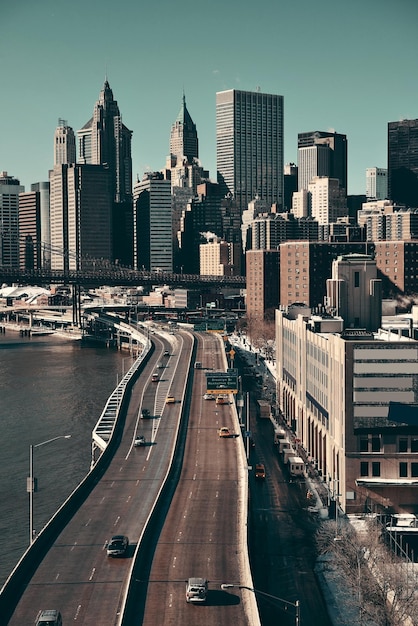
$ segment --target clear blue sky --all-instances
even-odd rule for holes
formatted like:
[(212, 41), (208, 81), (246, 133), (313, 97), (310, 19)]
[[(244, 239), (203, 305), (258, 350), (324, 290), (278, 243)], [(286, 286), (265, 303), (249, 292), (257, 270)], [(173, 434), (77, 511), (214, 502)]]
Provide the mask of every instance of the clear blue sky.
[(365, 193), (365, 168), (387, 166), (387, 122), (405, 118), (418, 118), (418, 0), (261, 0), (254, 2), (231, 0), (71, 0), (2, 0), (0, 15), (1, 100), (0, 105), (0, 169), (18, 178), (28, 191), (31, 183), (46, 180), (53, 163), (53, 136), (59, 118), (66, 119), (75, 132), (89, 120), (106, 75), (120, 108), (124, 124), (133, 131), (133, 178), (147, 171), (163, 169), (168, 151), (170, 129), (178, 114), (184, 88), (188, 109), (198, 129), (201, 163), (216, 180), (215, 92), (235, 88), (284, 95), (285, 162), (297, 162), (297, 132), (333, 129), (348, 136), (348, 193)]

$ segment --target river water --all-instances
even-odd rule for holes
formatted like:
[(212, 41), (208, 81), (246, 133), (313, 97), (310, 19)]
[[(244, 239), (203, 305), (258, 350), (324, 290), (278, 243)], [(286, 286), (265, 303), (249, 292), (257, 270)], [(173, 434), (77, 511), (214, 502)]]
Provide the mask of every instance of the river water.
[[(34, 530), (41, 529), (89, 470), (91, 458), (91, 432), (122, 372), (124, 355), (119, 352), (98, 347), (84, 346), (79, 342), (54, 335), (23, 338), (16, 332), (9, 330), (0, 336), (0, 581), (1, 587), (27, 547), (29, 540), (29, 496), (26, 490), (26, 480), (29, 475), (29, 457), (30, 445), (34, 445), (34, 475), (38, 481), (38, 489), (34, 496)], [(72, 437), (68, 439), (61, 439), (36, 447), (38, 444), (68, 434)]]

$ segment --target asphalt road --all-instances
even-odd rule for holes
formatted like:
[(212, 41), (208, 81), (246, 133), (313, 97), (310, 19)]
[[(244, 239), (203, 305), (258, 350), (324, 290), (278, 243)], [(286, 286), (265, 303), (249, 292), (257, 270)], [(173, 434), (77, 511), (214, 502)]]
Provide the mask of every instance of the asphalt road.
[[(220, 589), (221, 582), (241, 581), (243, 557), (240, 530), (243, 522), (240, 516), (240, 491), (238, 487), (238, 476), (239, 466), (242, 462), (242, 439), (233, 437), (223, 439), (218, 436), (218, 428), (228, 426), (233, 433), (239, 429), (231, 405), (218, 405), (213, 401), (202, 399), (206, 389), (205, 370), (225, 370), (224, 351), (218, 338), (206, 334), (200, 335), (196, 360), (201, 361), (203, 369), (194, 370), (193, 396), (190, 411), (185, 454), (181, 477), (162, 530), (154, 557), (148, 587), (143, 626), (195, 625), (206, 626), (229, 624), (233, 622), (237, 626), (248, 623), (240, 593), (229, 593)], [(206, 604), (198, 605), (187, 604), (185, 597), (185, 583), (188, 577), (206, 577), (209, 581), (209, 591)]]
[[(176, 432), (184, 384), (190, 365), (192, 342), (190, 334), (182, 333), (174, 337), (174, 350), (166, 340), (152, 336), (157, 348), (133, 389), (122, 441), (111, 463), (100, 481), (60, 535), (44, 559), (27, 588), (9, 622), (10, 626), (33, 624), (38, 610), (56, 608), (61, 611), (64, 624), (74, 623), (86, 626), (112, 626), (116, 623), (126, 585), (128, 581), (135, 548), (167, 469)], [(106, 542), (116, 533), (129, 536), (130, 544), (128, 558), (110, 558), (106, 556)], [(158, 361), (164, 361), (160, 383), (151, 383), (151, 377)], [(147, 446), (136, 448), (132, 446), (136, 433), (146, 435)], [(140, 420), (141, 405), (149, 408), (156, 417), (148, 420)], [(176, 404), (164, 404), (167, 393), (174, 394)], [(171, 357), (162, 357), (167, 348)]]

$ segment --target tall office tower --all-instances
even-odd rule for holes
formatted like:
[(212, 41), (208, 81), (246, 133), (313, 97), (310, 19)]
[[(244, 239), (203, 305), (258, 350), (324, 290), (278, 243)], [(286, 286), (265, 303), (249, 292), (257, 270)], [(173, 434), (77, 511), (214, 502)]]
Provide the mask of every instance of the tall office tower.
[(321, 224), (328, 224), (332, 222), (336, 222), (338, 218), (346, 216), (347, 214), (345, 190), (340, 187), (338, 179), (317, 176), (312, 179), (308, 186), (308, 190), (310, 194), (311, 210), (311, 216), (317, 220)]
[(375, 167), (366, 169), (366, 198), (369, 200), (384, 200), (388, 197), (387, 190), (387, 169)]
[(318, 131), (298, 133), (298, 190), (308, 189), (308, 186), (314, 176), (325, 176), (338, 179), (341, 187), (347, 194), (347, 139), (345, 135), (334, 132)]
[(6, 171), (0, 172), (0, 266), (19, 268), (19, 238), (18, 217), (19, 195), (25, 191), (24, 186), (20, 186), (20, 181), (9, 175)]
[(41, 202), (40, 193), (36, 191), (19, 193), (19, 237), (20, 241), (19, 250), (19, 265), (21, 269), (26, 269), (30, 270), (42, 268), (42, 253), (41, 230)]
[(307, 217), (310, 216), (311, 204), (311, 198), (310, 194), (307, 189), (302, 189), (302, 190), (294, 192), (292, 196), (292, 206), (291, 211), (293, 215), (297, 218)]
[(387, 123), (388, 125), (388, 197), (396, 203), (403, 204), (412, 208), (418, 208), (418, 119)]
[(44, 269), (50, 269), (51, 255), (50, 217), (50, 186), (48, 181), (40, 182), (31, 184), (31, 191), (39, 194), (40, 210), (40, 231), (41, 249), (40, 266)]
[(143, 269), (154, 271), (173, 272), (173, 264), (172, 216), (171, 207), (171, 184), (169, 180), (165, 180), (161, 172), (146, 173), (142, 180), (137, 182), (134, 186), (133, 194), (134, 200), (133, 204), (134, 216), (134, 267), (139, 270)]
[(327, 297), (327, 308), (333, 315), (340, 316), (344, 321), (344, 328), (361, 328), (371, 332), (376, 332), (381, 324), (382, 302), (382, 282), (377, 277), (376, 261), (369, 255), (351, 253), (337, 257), (332, 264), (332, 278), (326, 281)]
[(55, 166), (50, 172), (50, 213), (51, 235), (51, 270), (69, 270), (88, 269), (95, 270), (100, 262), (112, 262), (112, 204), (109, 192), (109, 171), (106, 166), (83, 164), (64, 164)]
[(230, 90), (216, 93), (217, 172), (217, 177), (225, 195), (230, 194), (235, 201), (241, 213), (247, 208), (249, 202), (258, 196), (269, 207), (275, 202), (279, 207), (283, 207), (283, 96), (236, 90)]
[(248, 318), (254, 321), (264, 321), (267, 311), (277, 309), (280, 303), (279, 297), (280, 289), (280, 252), (278, 249), (274, 250), (261, 250), (249, 250), (246, 254), (246, 314)]
[(109, 190), (111, 199), (113, 203), (112, 214), (113, 249), (113, 258), (125, 265), (132, 265), (133, 218), (132, 213), (132, 167), (131, 146), (132, 132), (123, 123), (117, 101), (113, 99), (113, 94), (107, 79), (93, 110), (93, 116), (78, 133), (78, 162), (82, 164), (107, 165), (109, 171), (110, 185)]
[(76, 148), (75, 135), (73, 130), (64, 119), (59, 119), (57, 128), (56, 128), (54, 136), (54, 165), (76, 163)]
[(194, 159), (198, 159), (199, 155), (198, 146), (198, 138), (195, 124), (194, 124), (186, 106), (185, 94), (183, 96), (182, 105), (176, 120), (172, 126), (170, 136), (170, 155), (181, 159), (185, 159), (191, 164)]

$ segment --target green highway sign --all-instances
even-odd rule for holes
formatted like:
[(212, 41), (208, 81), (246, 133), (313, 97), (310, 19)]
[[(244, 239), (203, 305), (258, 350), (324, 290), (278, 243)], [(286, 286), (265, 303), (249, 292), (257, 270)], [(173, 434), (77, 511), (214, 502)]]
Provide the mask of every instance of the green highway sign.
[(238, 393), (238, 377), (237, 370), (230, 370), (227, 372), (206, 372), (206, 383), (207, 393)]

